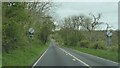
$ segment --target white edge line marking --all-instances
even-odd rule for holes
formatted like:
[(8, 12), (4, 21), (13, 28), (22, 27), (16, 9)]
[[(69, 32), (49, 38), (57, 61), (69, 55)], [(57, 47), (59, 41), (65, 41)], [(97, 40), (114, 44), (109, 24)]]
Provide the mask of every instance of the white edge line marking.
[(76, 50), (73, 51), (77, 51), (90, 56), (94, 57), (107, 61), (112, 62), (118, 64), (120, 63), (118, 63), (113, 61), (103, 58), (102, 58), (98, 56), (93, 55), (86, 53)]
[(39, 58), (34, 64), (32, 67), (36, 66), (36, 65), (41, 59), (45, 54), (46, 53), (48, 49), (39, 57)]
[(89, 67), (91, 66), (87, 64), (81, 60), (76, 57), (72, 55), (63, 49), (61, 47), (60, 49), (65, 52), (72, 57), (85, 65)]

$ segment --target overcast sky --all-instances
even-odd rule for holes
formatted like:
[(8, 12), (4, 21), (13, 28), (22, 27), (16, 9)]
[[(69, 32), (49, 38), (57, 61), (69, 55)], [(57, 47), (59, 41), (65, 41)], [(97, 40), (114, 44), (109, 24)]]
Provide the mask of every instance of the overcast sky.
[(51, 1), (58, 2), (118, 2), (120, 0), (53, 0)]
[[(65, 17), (71, 16), (72, 15), (76, 15), (83, 14), (88, 15), (90, 13), (97, 14), (98, 13), (102, 13), (102, 19), (101, 20), (106, 23), (108, 23), (112, 26), (113, 26), (114, 29), (117, 29), (118, 27), (118, 4), (117, 0), (113, 2), (112, 1), (114, 0), (109, 0), (110, 1), (112, 2), (107, 2), (108, 0), (104, 0), (107, 1), (105, 2), (102, 0), (101, 2), (97, 2), (93, 0), (90, 1), (92, 2), (57, 2), (55, 3), (61, 5), (55, 10), (57, 17), (57, 18), (61, 19)], [(101, 29), (104, 29), (105, 27), (105, 25), (103, 25)], [(88, 1), (86, 0), (85, 0), (83, 1)]]

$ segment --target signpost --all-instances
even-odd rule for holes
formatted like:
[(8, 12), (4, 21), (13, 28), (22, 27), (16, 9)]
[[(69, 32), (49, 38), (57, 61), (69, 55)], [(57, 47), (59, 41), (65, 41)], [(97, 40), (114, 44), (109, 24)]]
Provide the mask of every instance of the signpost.
[(29, 36), (32, 40), (33, 39), (34, 33), (34, 29), (33, 28), (29, 28), (28, 33), (29, 31)]
[(107, 31), (107, 42), (110, 47), (112, 43), (111, 36), (112, 38), (112, 31), (108, 30)]

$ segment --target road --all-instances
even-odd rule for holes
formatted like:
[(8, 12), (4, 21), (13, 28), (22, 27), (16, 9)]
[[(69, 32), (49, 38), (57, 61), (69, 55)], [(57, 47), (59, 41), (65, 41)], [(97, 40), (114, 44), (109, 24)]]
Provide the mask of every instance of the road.
[(95, 56), (80, 52), (80, 51), (75, 50), (68, 48), (62, 47), (62, 48), (58, 46), (55, 45), (55, 42), (52, 38), (50, 45), (50, 46), (43, 54), (33, 66), (84, 66), (88, 67), (97, 66), (118, 66), (118, 64), (112, 61), (101, 58)]

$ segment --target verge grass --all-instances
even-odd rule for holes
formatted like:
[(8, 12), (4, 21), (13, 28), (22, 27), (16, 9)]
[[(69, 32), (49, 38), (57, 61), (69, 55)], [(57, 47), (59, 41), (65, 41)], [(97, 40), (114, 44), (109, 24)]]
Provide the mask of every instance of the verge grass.
[(31, 43), (33, 44), (26, 46), (28, 47), (20, 48), (16, 49), (11, 52), (10, 54), (4, 53), (3, 52), (3, 56), (2, 60), (3, 58), (3, 64), (2, 62), (3, 66), (31, 66), (35, 61), (35, 59), (36, 61), (38, 57), (48, 48), (48, 44), (45, 45), (36, 43)]
[(105, 50), (99, 49), (85, 48), (81, 48), (77, 46), (73, 47), (74, 46), (64, 46), (66, 47), (74, 49), (79, 51), (82, 52), (93, 55), (104, 58), (110, 60), (117, 62), (118, 62), (118, 52), (116, 51)]

